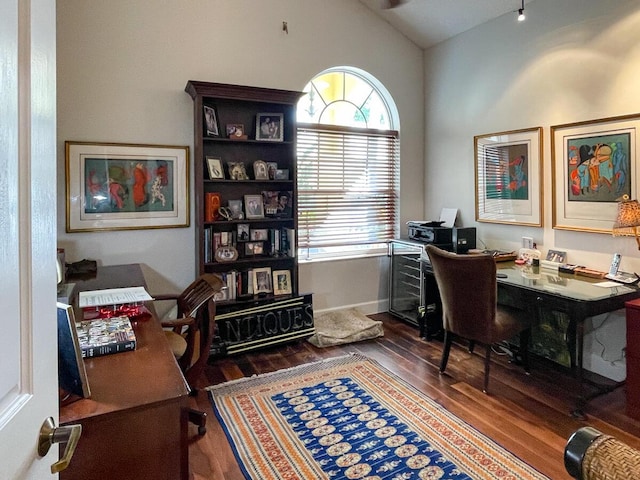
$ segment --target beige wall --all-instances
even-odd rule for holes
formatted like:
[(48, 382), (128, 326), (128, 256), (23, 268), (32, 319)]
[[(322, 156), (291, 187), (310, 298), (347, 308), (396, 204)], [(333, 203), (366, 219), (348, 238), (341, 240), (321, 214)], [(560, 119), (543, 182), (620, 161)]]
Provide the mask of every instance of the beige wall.
[[(400, 113), (401, 147), (401, 221), (423, 217), (423, 52), (356, 0), (276, 0), (262, 3), (254, 0), (132, 1), (62, 0), (57, 3), (58, 55), (58, 191), (64, 192), (64, 140), (193, 146), (192, 101), (183, 90), (188, 79), (299, 90), (316, 74), (332, 66), (349, 65), (368, 71), (390, 91)], [(91, 257), (106, 265), (134, 262), (143, 263), (153, 291), (180, 290), (194, 278), (193, 228), (65, 234), (63, 194), (58, 201), (59, 245), (66, 249), (69, 262)], [(300, 273), (300, 291), (315, 293), (314, 303), (317, 310), (357, 304), (369, 311), (385, 310), (387, 261), (384, 257), (346, 262), (315, 263), (302, 266)], [(288, 22), (289, 35), (282, 33), (282, 21)]]
[[(543, 252), (551, 248), (568, 251), (568, 261), (606, 271), (614, 251), (623, 254), (621, 270), (640, 272), (640, 254), (634, 241), (609, 235), (555, 230), (551, 228), (552, 219), (550, 126), (640, 112), (640, 4), (636, 1), (608, 0), (537, 0), (527, 5), (527, 20), (523, 23), (515, 22), (515, 14), (509, 14), (431, 49), (425, 53), (425, 128), (425, 213), (432, 218), (443, 206), (459, 208), (464, 226), (477, 226), (479, 239), (490, 248), (518, 249), (523, 235), (532, 236)], [(543, 126), (544, 228), (475, 223), (473, 136), (477, 135)], [(624, 362), (616, 361), (622, 357), (625, 340), (623, 315), (614, 315), (587, 340), (592, 356), (587, 355), (588, 367), (617, 376), (624, 376)], [(593, 324), (598, 327), (605, 318), (594, 320)]]

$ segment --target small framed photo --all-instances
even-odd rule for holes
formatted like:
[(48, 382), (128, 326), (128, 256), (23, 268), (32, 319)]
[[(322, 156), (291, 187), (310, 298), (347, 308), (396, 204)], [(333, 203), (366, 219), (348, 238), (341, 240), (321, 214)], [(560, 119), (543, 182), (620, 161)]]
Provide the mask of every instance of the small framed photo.
[(244, 199), (245, 199), (246, 218), (249, 219), (264, 218), (264, 209), (262, 195), (245, 195)]
[(272, 180), (276, 179), (276, 172), (278, 168), (277, 162), (266, 162), (267, 164), (268, 177), (271, 181)]
[(242, 208), (242, 200), (228, 200), (228, 206), (231, 213), (232, 220), (240, 220), (244, 218), (244, 214)]
[(273, 282), (273, 289), (274, 295), (283, 295), (292, 293), (290, 270), (277, 270), (272, 272)]
[(258, 113), (256, 119), (256, 140), (271, 141), (276, 141), (283, 142), (283, 113)]
[(255, 255), (262, 255), (264, 250), (263, 247), (263, 242), (246, 242), (245, 245), (245, 254), (246, 256)]
[(267, 167), (267, 163), (262, 160), (258, 160), (253, 163), (254, 175), (255, 180), (267, 180), (269, 179)]
[(278, 180), (288, 180), (289, 178), (289, 170), (287, 169), (276, 169), (275, 174), (275, 179)]
[(228, 245), (224, 245), (217, 248), (214, 255), (216, 261), (220, 263), (226, 263), (235, 261), (238, 257), (238, 253), (235, 247)]
[(238, 224), (237, 227), (237, 240), (240, 241), (248, 241), (249, 239), (250, 229), (249, 224)]
[(253, 268), (253, 287), (254, 294), (269, 293), (273, 291), (272, 284), (272, 276), (270, 267), (265, 267), (261, 268)]
[(244, 163), (240, 162), (228, 162), (229, 176), (231, 180), (247, 180), (248, 177)]
[(205, 105), (204, 108), (204, 115), (206, 131), (207, 136), (220, 137), (220, 131), (216, 109), (213, 107)]
[(563, 263), (567, 262), (566, 261), (566, 251), (554, 250), (550, 249), (547, 254), (546, 259), (546, 260), (554, 262)]
[(226, 133), (228, 138), (233, 139), (239, 139), (246, 140), (247, 138), (243, 124), (226, 124)]
[(221, 159), (217, 157), (206, 157), (209, 175), (209, 179), (224, 179), (225, 177)]
[(254, 229), (250, 230), (250, 240), (255, 241), (264, 241), (268, 240), (268, 230), (266, 229)]

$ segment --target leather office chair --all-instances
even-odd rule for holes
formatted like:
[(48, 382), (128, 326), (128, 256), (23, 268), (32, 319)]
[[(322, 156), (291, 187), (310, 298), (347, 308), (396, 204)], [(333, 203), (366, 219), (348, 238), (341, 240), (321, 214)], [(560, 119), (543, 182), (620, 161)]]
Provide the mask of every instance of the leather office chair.
[(506, 306), (497, 305), (497, 291), (496, 268), (494, 259), (488, 255), (459, 255), (445, 251), (433, 245), (427, 245), (426, 250), (431, 263), (442, 301), (442, 316), (445, 338), (439, 373), (445, 373), (453, 337), (457, 336), (469, 340), (469, 352), (473, 352), (476, 341), (486, 346), (485, 363), (485, 371), (483, 391), (487, 393), (488, 389), (491, 349), (494, 343), (507, 340), (520, 333), (520, 353), (526, 371), (528, 372), (528, 345), (530, 334), (530, 327), (527, 312)]
[[(215, 330), (215, 319), (216, 307), (214, 295), (222, 289), (224, 283), (218, 276), (211, 274), (203, 274), (194, 281), (179, 295), (155, 295), (154, 300), (159, 301), (173, 300), (177, 304), (177, 318), (172, 320), (165, 320), (161, 321), (162, 327), (171, 329), (165, 331), (169, 344), (191, 390), (192, 395), (196, 395), (195, 383), (207, 362)], [(199, 434), (203, 435), (206, 431), (206, 412), (191, 409), (188, 413), (189, 421), (197, 425)]]

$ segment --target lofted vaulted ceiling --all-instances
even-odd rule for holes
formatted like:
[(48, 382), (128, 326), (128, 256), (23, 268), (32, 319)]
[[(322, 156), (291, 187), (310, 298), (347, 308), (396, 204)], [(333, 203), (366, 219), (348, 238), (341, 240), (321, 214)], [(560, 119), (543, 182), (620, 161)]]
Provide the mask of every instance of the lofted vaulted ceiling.
[[(522, 0), (375, 0), (359, 0), (375, 12), (419, 46), (425, 49), (474, 27), (506, 14), (511, 14), (516, 22), (517, 12), (522, 6)], [(527, 5), (535, 0), (525, 0), (525, 14)]]

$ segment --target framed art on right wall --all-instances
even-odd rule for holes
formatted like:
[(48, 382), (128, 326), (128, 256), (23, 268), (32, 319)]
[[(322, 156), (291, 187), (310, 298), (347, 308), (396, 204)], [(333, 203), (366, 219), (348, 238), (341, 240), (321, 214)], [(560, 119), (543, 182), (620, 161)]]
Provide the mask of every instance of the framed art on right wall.
[(638, 170), (635, 162), (640, 124), (640, 114), (622, 116), (551, 126), (553, 225), (554, 229), (592, 232), (597, 233), (611, 233), (617, 210), (618, 201), (624, 194), (633, 199), (638, 199)]

